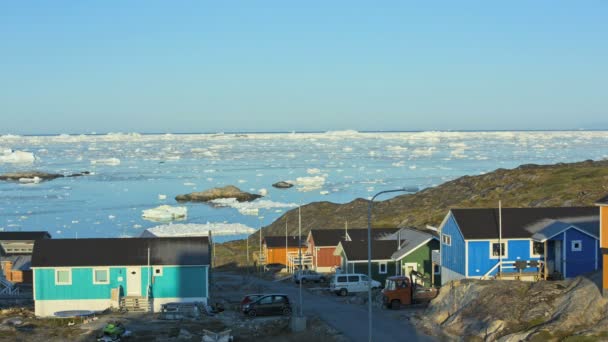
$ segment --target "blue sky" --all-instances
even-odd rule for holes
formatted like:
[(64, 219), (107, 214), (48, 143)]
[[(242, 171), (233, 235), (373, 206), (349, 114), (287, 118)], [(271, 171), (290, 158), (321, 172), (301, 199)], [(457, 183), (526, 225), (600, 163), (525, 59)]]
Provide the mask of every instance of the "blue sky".
[(275, 131), (356, 129), (361, 130), (532, 129), (608, 128), (608, 23), (608, 2), (604, 1), (355, 1), (55, 1), (5, 1), (0, 4), (0, 133), (151, 132)]

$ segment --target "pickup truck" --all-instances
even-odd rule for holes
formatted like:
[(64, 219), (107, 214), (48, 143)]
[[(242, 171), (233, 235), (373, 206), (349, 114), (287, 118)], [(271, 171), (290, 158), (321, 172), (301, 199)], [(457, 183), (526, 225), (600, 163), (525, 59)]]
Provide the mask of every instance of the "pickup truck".
[(323, 282), (327, 281), (325, 275), (315, 272), (317, 271), (308, 270), (305, 270), (301, 271), (296, 271), (293, 276), (293, 279), (295, 283), (300, 283), (300, 281), (303, 283), (310, 282), (308, 281), (315, 282)]

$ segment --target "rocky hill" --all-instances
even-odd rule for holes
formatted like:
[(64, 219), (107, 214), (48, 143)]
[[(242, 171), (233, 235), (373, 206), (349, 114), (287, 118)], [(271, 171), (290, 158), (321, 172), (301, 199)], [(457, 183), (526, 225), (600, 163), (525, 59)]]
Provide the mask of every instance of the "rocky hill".
[[(577, 206), (593, 205), (595, 201), (608, 193), (608, 160), (604, 160), (550, 165), (523, 165), (514, 169), (498, 169), (483, 175), (461, 177), (432, 188), (428, 188), (415, 194), (403, 195), (375, 203), (373, 221), (375, 228), (385, 227), (408, 226), (423, 228), (427, 225), (438, 226), (450, 208), (496, 207), (500, 198), (504, 207)], [(311, 228), (343, 228), (346, 220), (351, 228), (367, 228), (367, 200), (356, 199), (346, 204), (324, 202), (314, 202), (302, 207), (302, 233), (306, 235)], [(244, 239), (217, 245), (216, 265), (246, 265), (246, 244)], [(297, 234), (298, 210), (294, 209), (287, 212), (270, 225), (263, 228), (263, 236), (284, 235), (286, 219), (288, 224), (288, 231), (291, 236)], [(249, 238), (250, 254), (259, 248), (259, 233), (254, 233)]]
[[(423, 228), (427, 225), (438, 226), (450, 208), (467, 207), (496, 207), (500, 198), (504, 207), (578, 206), (593, 205), (594, 201), (608, 193), (608, 161), (589, 161), (574, 163), (563, 163), (552, 165), (523, 165), (514, 169), (499, 169), (483, 175), (462, 177), (414, 194), (403, 195), (384, 201), (374, 203), (373, 220), (375, 228), (383, 227), (410, 226)], [(327, 202), (314, 202), (302, 207), (302, 229), (305, 234), (312, 228), (342, 228), (347, 220), (349, 227), (358, 228), (367, 227), (367, 200), (357, 199), (344, 205)], [(286, 213), (270, 225), (264, 228), (263, 235), (285, 235), (285, 220), (288, 220), (288, 232), (294, 235), (297, 231), (298, 213), (296, 208)]]
[(598, 286), (599, 273), (589, 279), (581, 277), (563, 281), (538, 282), (462, 280), (452, 282), (442, 287), (439, 296), (433, 300), (426, 310), (413, 318), (414, 323), (431, 335), (439, 336), (443, 340), (466, 341), (501, 341), (505, 342), (528, 341), (605, 341), (608, 337), (608, 305), (606, 299), (602, 298)]

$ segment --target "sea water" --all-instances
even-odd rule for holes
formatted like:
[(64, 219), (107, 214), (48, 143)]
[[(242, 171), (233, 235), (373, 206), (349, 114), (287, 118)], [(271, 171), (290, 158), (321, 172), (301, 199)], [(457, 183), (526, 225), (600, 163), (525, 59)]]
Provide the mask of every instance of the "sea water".
[[(299, 205), (315, 201), (348, 202), (358, 197), (369, 198), (379, 191), (403, 187), (431, 187), (464, 175), (478, 175), (500, 168), (510, 168), (529, 163), (546, 164), (608, 158), (608, 131), (496, 132), (373, 132), (339, 131), (321, 133), (195, 134), (129, 134), (30, 136), (0, 135), (0, 152), (21, 151), (34, 153), (35, 161), (0, 163), (0, 173), (30, 170), (67, 174), (84, 171), (92, 172), (90, 176), (58, 179), (36, 184), (21, 184), (14, 182), (0, 182), (0, 229), (7, 231), (47, 230), (56, 238), (138, 236), (146, 229), (160, 224), (141, 218), (142, 211), (162, 205), (182, 205), (188, 207), (187, 219), (179, 223), (200, 224), (212, 223), (242, 224), (255, 229), (271, 223), (286, 211)], [(264, 194), (263, 198), (250, 203), (222, 201), (221, 206), (198, 203), (177, 204), (174, 196), (226, 185), (234, 185), (246, 192)], [(275, 189), (272, 184), (279, 181), (291, 181), (295, 187), (288, 189)], [(234, 234), (223, 239), (240, 238), (243, 232), (235, 228)]]

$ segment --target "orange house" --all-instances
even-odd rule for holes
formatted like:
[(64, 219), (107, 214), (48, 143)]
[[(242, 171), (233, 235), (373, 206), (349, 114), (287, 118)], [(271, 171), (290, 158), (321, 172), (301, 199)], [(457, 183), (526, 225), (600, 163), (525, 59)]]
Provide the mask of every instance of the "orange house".
[(604, 296), (608, 296), (608, 196), (606, 196), (598, 200), (596, 204), (600, 207), (600, 245), (603, 256), (603, 292)]
[(45, 231), (17, 231), (15, 232), (0, 232), (0, 263), (3, 275), (6, 280), (13, 283), (32, 283), (32, 272), (30, 268), (31, 258), (35, 242), (38, 240), (51, 238), (51, 235)]
[(348, 239), (345, 229), (311, 229), (308, 235), (307, 240), (308, 254), (312, 255), (313, 268), (318, 272), (330, 272), (334, 271), (336, 267), (340, 266), (341, 262), (341, 258), (338, 256), (334, 256), (334, 252), (339, 242)]
[[(264, 256), (264, 263), (267, 264), (280, 263), (278, 264), (288, 265), (287, 254), (291, 252), (297, 253), (299, 251), (299, 247), (300, 238), (295, 236), (268, 236), (263, 239), (262, 252)], [(302, 236), (302, 254), (306, 254), (305, 238)]]

